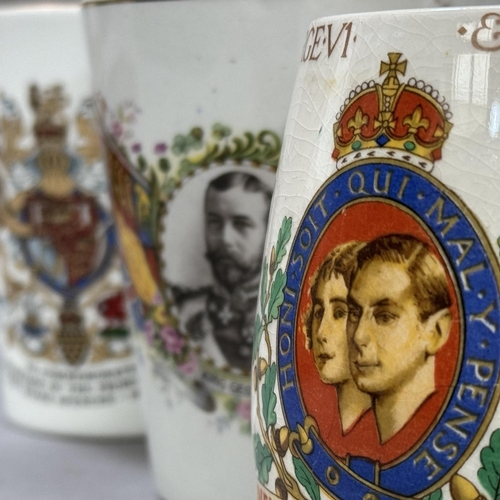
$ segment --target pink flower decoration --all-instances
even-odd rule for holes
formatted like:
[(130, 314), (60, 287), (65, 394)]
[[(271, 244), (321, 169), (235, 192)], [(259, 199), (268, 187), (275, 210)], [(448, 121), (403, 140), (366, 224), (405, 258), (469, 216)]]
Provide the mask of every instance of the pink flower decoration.
[(140, 153), (142, 148), (141, 144), (139, 143), (134, 143), (131, 148), (132, 152), (136, 153)]
[(154, 152), (157, 154), (162, 154), (166, 152), (167, 148), (167, 147), (166, 143), (158, 143), (155, 145)]
[(154, 324), (152, 320), (148, 320), (144, 323), (143, 332), (147, 341), (150, 346), (154, 341), (154, 335), (155, 331)]
[(237, 413), (242, 419), (246, 421), (250, 421), (251, 417), (251, 401), (250, 399), (246, 399), (239, 402), (237, 406)]
[(181, 337), (175, 329), (168, 325), (167, 325), (162, 328), (160, 335), (164, 342), (165, 347), (168, 352), (176, 354), (180, 354), (185, 343), (184, 339)]
[(123, 133), (123, 129), (121, 123), (118, 121), (114, 121), (111, 126), (112, 130), (112, 134), (115, 138), (119, 138), (121, 137)]
[(194, 353), (190, 351), (188, 358), (186, 362), (178, 366), (179, 371), (186, 376), (191, 375), (195, 373), (198, 367), (198, 360)]

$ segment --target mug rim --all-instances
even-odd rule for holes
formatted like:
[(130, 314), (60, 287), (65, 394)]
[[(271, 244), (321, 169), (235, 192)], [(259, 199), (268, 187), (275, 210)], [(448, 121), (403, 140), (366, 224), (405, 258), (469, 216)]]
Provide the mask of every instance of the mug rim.
[(128, 4), (135, 3), (133, 4), (142, 3), (160, 3), (180, 2), (185, 0), (84, 0), (79, 4), (84, 8), (89, 7), (93, 7), (106, 6), (116, 4)]
[(310, 22), (309, 27), (321, 22), (323, 23), (327, 20), (338, 20), (347, 19), (354, 20), (369, 18), (376, 18), (382, 15), (386, 16), (395, 15), (405, 15), (413, 17), (421, 15), (433, 13), (438, 14), (446, 13), (447, 14), (453, 14), (463, 12), (470, 12), (500, 9), (500, 3), (493, 5), (475, 5), (461, 6), (439, 7), (428, 7), (405, 9), (397, 9), (362, 12), (335, 14), (319, 17), (314, 19)]
[[(386, 15), (406, 13), (413, 15), (435, 12), (436, 13), (441, 12), (470, 11), (492, 8), (500, 8), (500, 3), (493, 5), (480, 5), (454, 6), (446, 7), (442, 6), (400, 9), (381, 10), (365, 12), (348, 13), (327, 15), (316, 18), (311, 21), (309, 26), (324, 19), (341, 19), (346, 17), (358, 19), (367, 16), (371, 16), (376, 17), (382, 13)], [(80, 4), (82, 8), (92, 7), (107, 6), (119, 4), (157, 3), (185, 2), (187, 0), (82, 0)]]
[(77, 13), (81, 11), (81, 5), (77, 2), (68, 3), (66, 4), (47, 1), (42, 3), (16, 4), (13, 3), (0, 5), (0, 18), (4, 16), (15, 15), (63, 13)]

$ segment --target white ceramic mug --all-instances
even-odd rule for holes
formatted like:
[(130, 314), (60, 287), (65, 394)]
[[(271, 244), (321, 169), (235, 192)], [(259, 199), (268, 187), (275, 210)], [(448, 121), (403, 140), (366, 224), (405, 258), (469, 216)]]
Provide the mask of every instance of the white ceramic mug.
[[(331, 1), (285, 1), (88, 2), (85, 6), (95, 91), (100, 104), (103, 131), (106, 139), (115, 210), (124, 256), (140, 300), (130, 305), (144, 334), (141, 362), (142, 389), (154, 475), (160, 495), (169, 499), (251, 499), (256, 495), (250, 429), (250, 367), (262, 248), (270, 197), (295, 70), (311, 44), (316, 48), (324, 42), (310, 33), (305, 47), (302, 39), (310, 19), (326, 11)], [(351, 26), (347, 23), (329, 34), (329, 49), (341, 58), (349, 43)], [(351, 2), (349, 9), (373, 9), (372, 2)], [(385, 2), (389, 9), (400, 2)], [(339, 2), (336, 9), (347, 9)]]
[(328, 17), (313, 22), (309, 31), (321, 37), (349, 22), (354, 36), (344, 58), (319, 46), (308, 51), (299, 69), (288, 117), (266, 241), (261, 293), (256, 325), (252, 422), (260, 498), (329, 499), (489, 499), (498, 496), (500, 421), (498, 406), (500, 367), (500, 279), (499, 254), (500, 218), (498, 209), (500, 133), (500, 44), (498, 40), (500, 8), (474, 8), (407, 11)]
[(111, 437), (140, 435), (143, 431), (142, 415), (138, 402), (137, 378), (124, 300), (126, 288), (117, 251), (102, 153), (90, 93), (90, 73), (80, 7), (32, 6), (0, 9), (0, 119), (2, 203), (2, 281), (5, 295), (1, 333), (3, 380), (3, 411), (10, 421), (36, 430), (78, 436)]

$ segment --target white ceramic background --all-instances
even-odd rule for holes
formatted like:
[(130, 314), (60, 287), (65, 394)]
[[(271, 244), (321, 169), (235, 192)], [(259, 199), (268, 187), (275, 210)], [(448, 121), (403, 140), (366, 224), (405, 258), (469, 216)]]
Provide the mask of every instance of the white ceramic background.
[[(496, 24), (492, 20), (478, 37), (481, 47), (474, 47), (471, 41), (474, 30), (481, 28), (481, 17), (488, 12), (500, 12), (498, 8), (489, 7), (482, 9), (445, 9), (433, 11), (395, 12), (390, 14), (343, 16), (319, 19), (311, 26), (327, 25), (338, 26), (351, 21), (357, 38), (344, 60), (333, 55), (329, 60), (324, 53), (320, 58), (300, 65), (290, 106), (268, 229), (265, 254), (269, 257), (284, 217), (292, 217), (290, 247), (297, 234), (298, 228), (311, 200), (328, 178), (337, 172), (337, 167), (331, 156), (334, 146), (332, 130), (341, 107), (356, 87), (371, 80), (381, 84), (385, 76), (379, 77), (380, 63), (387, 60), (388, 52), (401, 52), (407, 61), (406, 76), (398, 76), (401, 84), (413, 77), (436, 89), (449, 105), (453, 127), (444, 145), (441, 159), (436, 162), (431, 174), (459, 196), (478, 219), (485, 231), (493, 249), (498, 256), (497, 239), (500, 235), (500, 220), (498, 208), (500, 138), (500, 74), (498, 70), (500, 58), (500, 46), (495, 36)], [(499, 409), (490, 408), (495, 414), (486, 432), (458, 473), (472, 482), (485, 498), (489, 498), (478, 479), (477, 472), (481, 468), (480, 451), (489, 444), (492, 432), (500, 427)], [(277, 326), (275, 321), (269, 330), (273, 347), (272, 362), (277, 360)], [(278, 396), (276, 429), (286, 424), (282, 399)], [(442, 490), (444, 499), (474, 498), (472, 496), (451, 496), (449, 484), (445, 484)], [(274, 465), (271, 470), (268, 486), (272, 490), (277, 474)], [(253, 431), (260, 433), (258, 417), (253, 413)], [(260, 346), (260, 355), (266, 357), (267, 350), (263, 339)], [(293, 475), (291, 459), (288, 453), (285, 463)], [(321, 499), (334, 498), (321, 489)], [(281, 265), (284, 270), (287, 264), (288, 254)], [(261, 396), (253, 392), (253, 403)], [(411, 477), (401, 477), (401, 481), (411, 481)], [(283, 394), (278, 386), (275, 394)], [(457, 31), (465, 26), (465, 33)]]
[[(22, 303), (6, 304), (2, 307), (3, 398), (5, 415), (10, 421), (33, 429), (56, 433), (80, 436), (111, 437), (140, 435), (143, 431), (142, 415), (139, 405), (134, 356), (72, 367), (64, 361), (55, 362), (28, 356), (19, 346), (7, 342), (6, 329), (18, 329), (25, 314)], [(21, 116), (26, 136), (21, 146), (28, 148), (34, 144), (31, 132), (33, 113), (29, 106), (29, 86), (36, 83), (42, 90), (57, 84), (61, 84), (70, 101), (65, 111), (69, 123), (68, 142), (70, 153), (74, 153), (79, 139), (75, 126), (76, 115), (84, 100), (90, 97), (90, 69), (84, 37), (81, 9), (75, 6), (46, 5), (0, 8), (0, 92), (2, 96), (14, 102)], [(113, 384), (128, 383), (127, 388), (117, 388), (112, 402), (74, 405), (62, 405), (57, 402), (59, 396), (54, 393), (52, 402), (41, 401), (27, 394), (29, 374), (34, 375), (34, 382), (50, 395), (52, 384), (56, 383), (53, 376), (44, 376), (44, 372), (58, 371), (63, 379), (63, 391), (69, 390), (70, 380), (82, 382), (82, 377), (92, 377), (90, 394), (94, 397), (103, 393), (98, 387), (104, 379), (99, 373), (110, 372)], [(83, 188), (94, 192), (102, 206), (109, 210), (109, 199), (105, 193), (105, 174), (102, 161), (84, 167)], [(48, 306), (43, 305), (43, 293), (39, 295), (39, 313), (57, 322), (57, 312), (53, 311), (54, 294), (47, 289), (48, 296), (52, 295)], [(106, 279), (113, 287), (119, 287), (123, 281), (115, 255), (114, 271), (108, 272)], [(7, 272), (17, 280), (26, 280), (28, 275), (15, 270), (10, 261), (2, 261), (2, 273)], [(2, 239), (4, 251), (13, 252), (12, 239), (3, 228)], [(10, 179), (4, 178), (4, 186), (8, 198), (13, 195)], [(96, 311), (89, 310), (86, 319), (92, 322)], [(116, 373), (123, 369), (122, 375)]]

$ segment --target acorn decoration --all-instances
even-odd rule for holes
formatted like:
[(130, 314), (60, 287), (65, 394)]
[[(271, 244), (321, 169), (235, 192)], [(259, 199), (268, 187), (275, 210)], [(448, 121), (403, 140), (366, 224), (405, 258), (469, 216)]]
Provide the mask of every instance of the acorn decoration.
[(257, 362), (255, 369), (255, 373), (254, 380), (255, 390), (257, 390), (258, 383), (265, 374), (268, 368), (268, 364), (266, 360), (264, 358), (260, 357)]
[(276, 494), (280, 500), (288, 500), (288, 492), (286, 488), (286, 486), (284, 482), (281, 478), (277, 478), (275, 482), (275, 488)]
[(453, 500), (487, 500), (477, 489), (469, 480), (457, 474), (452, 477), (450, 484), (450, 489), (451, 495)]
[(289, 429), (285, 426), (275, 430), (274, 437), (276, 449), (278, 453), (281, 457), (285, 456), (288, 450), (289, 444)]

